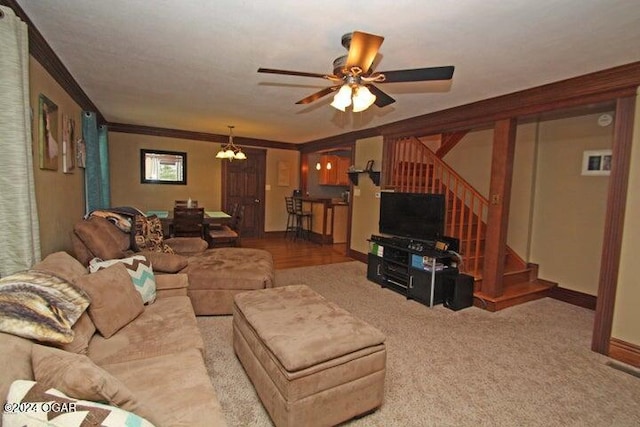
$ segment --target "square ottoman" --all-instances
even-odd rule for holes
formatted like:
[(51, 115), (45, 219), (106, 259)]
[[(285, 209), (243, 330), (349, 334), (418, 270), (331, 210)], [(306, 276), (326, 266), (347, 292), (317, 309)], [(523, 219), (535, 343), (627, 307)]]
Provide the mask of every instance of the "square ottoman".
[(276, 426), (325, 426), (335, 425), (378, 408), (383, 402), (386, 361), (385, 336), (378, 330), (323, 297), (305, 285), (296, 285), (242, 293), (235, 296), (233, 310), (233, 342), (234, 350), (270, 416)]
[(228, 315), (232, 313), (233, 299), (236, 294), (252, 290), (269, 288), (273, 287), (275, 274), (272, 254), (265, 250), (249, 248), (231, 248), (210, 249), (201, 254), (190, 257), (188, 265), (179, 272), (188, 274), (189, 281), (188, 294), (191, 300), (196, 315)]

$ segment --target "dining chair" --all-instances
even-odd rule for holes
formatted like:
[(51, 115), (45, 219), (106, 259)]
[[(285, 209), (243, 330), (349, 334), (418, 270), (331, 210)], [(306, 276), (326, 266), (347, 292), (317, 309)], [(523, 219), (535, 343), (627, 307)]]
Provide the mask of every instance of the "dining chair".
[(210, 247), (231, 246), (240, 246), (240, 239), (245, 207), (243, 206), (239, 206), (229, 223), (214, 227), (209, 227), (209, 241)]
[(175, 207), (172, 224), (172, 229), (171, 233), (172, 237), (199, 237), (204, 239), (204, 208), (193, 208)]

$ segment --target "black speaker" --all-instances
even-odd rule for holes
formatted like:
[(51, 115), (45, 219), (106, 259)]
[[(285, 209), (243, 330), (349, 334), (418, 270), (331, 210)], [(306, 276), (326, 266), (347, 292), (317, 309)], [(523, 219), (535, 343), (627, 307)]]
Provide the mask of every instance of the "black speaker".
[(472, 306), (473, 304), (473, 299), (474, 277), (464, 274), (460, 274), (449, 279), (448, 279), (444, 290), (445, 294), (443, 305), (448, 308), (455, 311)]

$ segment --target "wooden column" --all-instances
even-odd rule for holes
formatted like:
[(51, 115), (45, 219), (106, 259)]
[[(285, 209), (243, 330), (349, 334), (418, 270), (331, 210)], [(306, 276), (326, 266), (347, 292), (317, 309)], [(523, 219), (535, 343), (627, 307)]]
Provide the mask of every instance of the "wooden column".
[(308, 157), (309, 157), (307, 153), (302, 153), (300, 161), (300, 179), (299, 188), (301, 191), (301, 195), (304, 196), (307, 194), (308, 188), (308, 176), (309, 172)]
[(495, 122), (489, 197), (489, 204), (485, 245), (485, 255), (482, 288), (482, 292), (491, 297), (500, 297), (503, 293), (503, 280), (507, 233), (515, 146), (516, 128), (516, 119), (505, 119)]
[(591, 350), (604, 354), (608, 354), (611, 335), (616, 292), (621, 251), (630, 164), (630, 160), (634, 122), (636, 97), (617, 98), (612, 149), (612, 164), (609, 185), (605, 223), (605, 230), (602, 251), (597, 301)]

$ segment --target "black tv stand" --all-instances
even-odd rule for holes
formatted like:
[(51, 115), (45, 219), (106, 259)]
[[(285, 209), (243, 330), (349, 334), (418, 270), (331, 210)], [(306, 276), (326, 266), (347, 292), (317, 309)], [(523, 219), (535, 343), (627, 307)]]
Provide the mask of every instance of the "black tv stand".
[[(457, 256), (450, 252), (436, 249), (437, 243), (442, 240), (419, 240), (407, 238), (372, 235), (370, 241), (370, 250), (368, 256), (368, 263), (367, 278), (375, 283), (404, 295), (409, 299), (413, 299), (431, 307), (444, 301), (446, 284), (455, 279), (459, 272), (457, 266)], [(446, 237), (446, 243), (454, 245), (457, 250), (456, 239)]]

